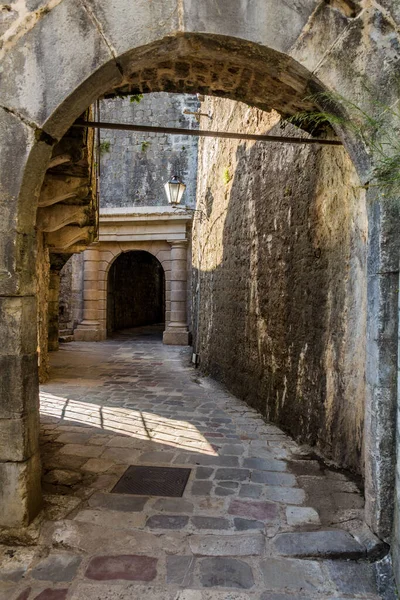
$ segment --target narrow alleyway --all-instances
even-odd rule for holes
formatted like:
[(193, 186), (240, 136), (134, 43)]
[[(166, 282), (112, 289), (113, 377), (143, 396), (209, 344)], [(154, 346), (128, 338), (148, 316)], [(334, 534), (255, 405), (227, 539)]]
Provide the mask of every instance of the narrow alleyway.
[[(360, 535), (363, 501), (356, 485), (341, 473), (327, 469), (298, 446), (286, 435), (211, 380), (202, 377), (190, 366), (188, 349), (162, 345), (157, 327), (125, 332), (103, 343), (69, 343), (53, 356), (52, 380), (41, 388), (45, 512), (28, 530), (32, 538), (25, 547), (2, 547), (0, 597), (6, 600), (130, 600), (146, 598), (150, 600), (318, 600), (353, 598), (376, 599), (375, 566), (365, 560), (367, 551)], [(129, 465), (189, 467), (191, 473), (182, 498), (110, 493)]]

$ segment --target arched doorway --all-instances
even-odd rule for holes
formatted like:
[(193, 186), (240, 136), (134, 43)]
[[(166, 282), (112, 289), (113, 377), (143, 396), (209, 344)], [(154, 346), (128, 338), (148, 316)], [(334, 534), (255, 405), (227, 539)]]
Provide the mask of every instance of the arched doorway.
[(116, 331), (129, 328), (164, 323), (165, 317), (165, 280), (163, 266), (153, 255), (145, 251), (138, 250), (121, 253), (111, 266), (108, 276), (107, 289), (107, 334), (109, 335)]

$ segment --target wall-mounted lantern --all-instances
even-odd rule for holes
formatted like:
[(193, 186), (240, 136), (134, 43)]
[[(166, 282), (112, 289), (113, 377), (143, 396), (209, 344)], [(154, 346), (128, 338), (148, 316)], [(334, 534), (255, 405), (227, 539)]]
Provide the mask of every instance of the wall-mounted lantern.
[(181, 181), (180, 176), (174, 175), (164, 186), (168, 201), (172, 205), (176, 205), (180, 204), (183, 194), (187, 186)]

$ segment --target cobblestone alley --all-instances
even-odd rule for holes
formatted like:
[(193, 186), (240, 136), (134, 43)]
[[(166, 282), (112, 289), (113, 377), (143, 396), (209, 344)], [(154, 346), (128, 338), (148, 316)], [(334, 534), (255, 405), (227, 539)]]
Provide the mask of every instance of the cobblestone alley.
[[(66, 343), (54, 357), (50, 382), (42, 387), (41, 401), (45, 512), (25, 531), (24, 546), (12, 544), (12, 535), (3, 547), (0, 597), (5, 600), (130, 600), (146, 598), (150, 600), (295, 600), (360, 598), (379, 599), (374, 565), (366, 559), (369, 546), (361, 527), (363, 499), (355, 483), (339, 472), (327, 469), (275, 426), (266, 423), (256, 412), (191, 367), (187, 348), (163, 346), (155, 328), (121, 334), (103, 343)], [(129, 465), (184, 467), (191, 470), (183, 497), (157, 497), (110, 493)]]

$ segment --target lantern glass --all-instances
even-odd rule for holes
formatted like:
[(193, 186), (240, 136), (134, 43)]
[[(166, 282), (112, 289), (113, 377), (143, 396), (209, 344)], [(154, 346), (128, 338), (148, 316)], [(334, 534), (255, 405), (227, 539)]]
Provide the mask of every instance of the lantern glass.
[(186, 186), (180, 179), (177, 175), (174, 175), (164, 186), (167, 197), (170, 204), (175, 205), (180, 204), (183, 194), (186, 188)]

